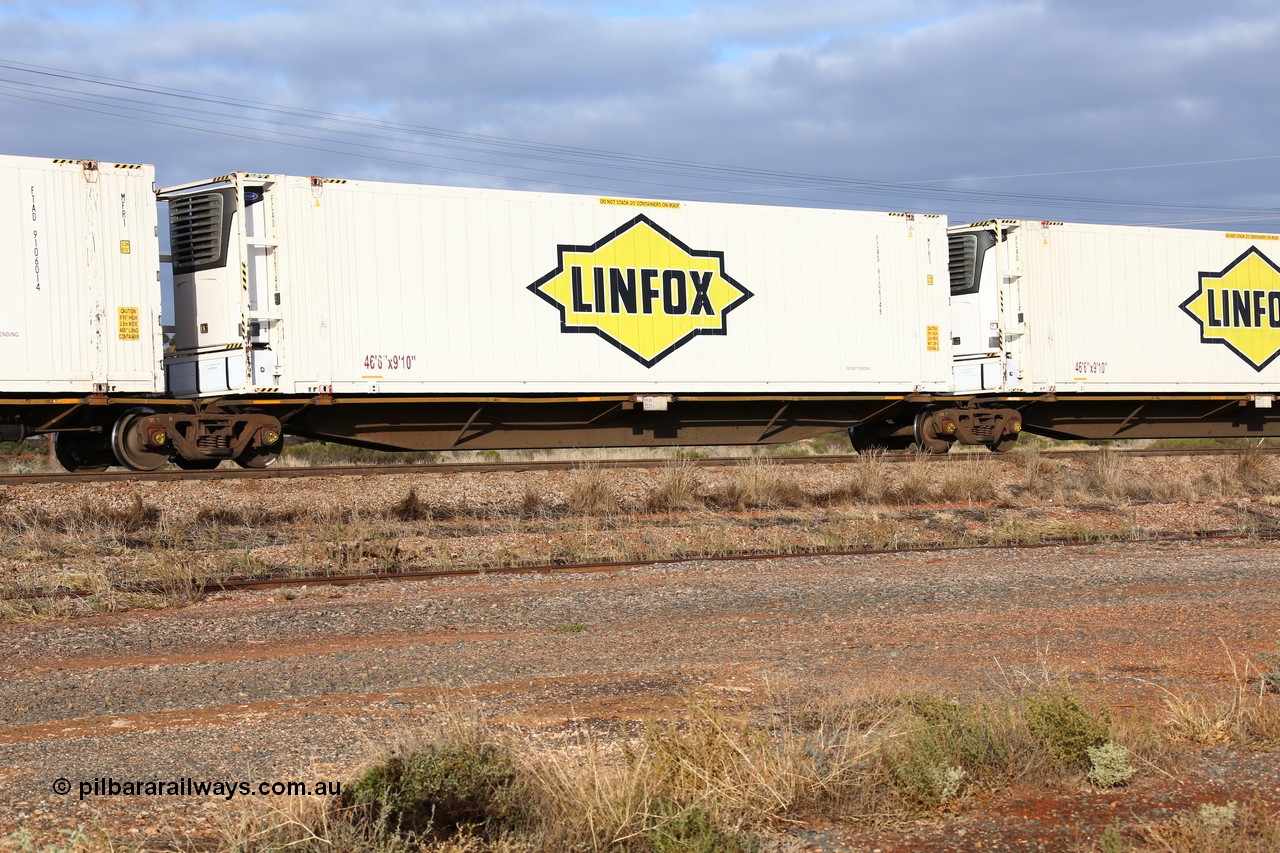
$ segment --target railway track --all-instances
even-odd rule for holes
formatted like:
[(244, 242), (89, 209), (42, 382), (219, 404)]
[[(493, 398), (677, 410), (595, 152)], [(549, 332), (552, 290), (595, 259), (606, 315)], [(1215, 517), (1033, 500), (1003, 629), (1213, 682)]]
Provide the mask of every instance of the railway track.
[[(640, 560), (591, 563), (452, 568), (348, 574), (317, 574), (274, 577), (232, 578), (193, 584), (186, 591), (197, 597), (220, 592), (274, 590), (314, 586), (345, 586), (392, 581), (417, 582), (484, 576), (592, 574), (685, 562), (764, 562), (782, 559), (890, 555), (987, 550), (1031, 551), (1057, 547), (1081, 547), (1104, 544), (1168, 544), (1213, 541), (1280, 541), (1280, 530), (1244, 533), (1234, 530), (1202, 530), (1179, 533), (1148, 532), (1139, 537), (1118, 537), (1103, 539), (1095, 537), (1053, 537), (1025, 543), (956, 545), (948, 544), (886, 548), (772, 551), (751, 550), (702, 556), (698, 555), (674, 556)], [(10, 601), (56, 598), (90, 598), (103, 592), (65, 589), (43, 589), (4, 594), (0, 599)], [(115, 594), (160, 594), (172, 591), (172, 586), (163, 582), (149, 581), (115, 586), (110, 591)]]
[[(299, 467), (273, 467), (262, 469), (226, 467), (202, 471), (186, 471), (174, 468), (151, 472), (139, 472), (122, 469), (96, 473), (70, 473), (64, 472), (0, 474), (0, 486), (70, 483), (149, 482), (178, 480), (279, 479), (318, 477), (360, 477), (414, 474), (433, 475), (468, 473), (516, 473), (536, 471), (563, 471), (583, 467), (602, 469), (649, 469), (665, 467), (673, 463), (671, 459), (622, 459), (618, 460), (562, 460)], [(683, 460), (695, 467), (704, 468), (736, 466), (762, 458), (779, 465), (851, 464), (863, 457), (851, 454), (802, 456), (730, 456)], [(904, 463), (922, 459), (933, 464), (978, 458), (1006, 461), (1015, 461), (1020, 454), (988, 454), (984, 452), (960, 452), (933, 456), (904, 452), (891, 452), (881, 456), (888, 463)], [(1150, 449), (1109, 451), (1126, 458), (1156, 457), (1230, 456), (1240, 453), (1240, 448), (1215, 448), (1211, 449), (1155, 450)], [(1052, 450), (1039, 452), (1042, 458), (1087, 458), (1107, 450)], [(1270, 455), (1280, 455), (1280, 448), (1257, 448), (1254, 452)]]

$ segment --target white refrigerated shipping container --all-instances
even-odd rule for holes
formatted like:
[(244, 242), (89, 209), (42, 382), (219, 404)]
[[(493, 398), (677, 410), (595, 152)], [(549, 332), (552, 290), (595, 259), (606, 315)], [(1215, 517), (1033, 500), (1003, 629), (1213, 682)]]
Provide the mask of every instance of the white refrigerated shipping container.
[(1280, 236), (1269, 234), (1011, 220), (998, 220), (952, 228), (953, 345), (957, 391), (1156, 394), (1181, 393), (1276, 393), (1280, 385)]
[(0, 254), (0, 392), (36, 395), (104, 392), (153, 393), (162, 391), (161, 296), (153, 167), (0, 155), (0, 233), (5, 244)]
[(174, 265), (177, 354), (167, 361), (170, 391), (184, 397), (236, 392), (416, 394), (766, 393), (872, 393), (949, 390), (951, 372), (945, 219), (929, 216), (451, 188), (240, 173), (161, 191), (169, 206)]

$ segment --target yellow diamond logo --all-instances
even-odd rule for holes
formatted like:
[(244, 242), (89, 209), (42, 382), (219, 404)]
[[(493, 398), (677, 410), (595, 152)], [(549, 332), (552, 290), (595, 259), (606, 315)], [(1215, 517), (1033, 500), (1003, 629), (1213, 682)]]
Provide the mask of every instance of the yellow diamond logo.
[(646, 366), (652, 366), (698, 335), (726, 335), (726, 314), (754, 295), (724, 272), (724, 252), (692, 249), (644, 215), (639, 215), (591, 246), (558, 245), (558, 266), (527, 288), (559, 309), (562, 333), (595, 333)]
[(1222, 270), (1216, 273), (1200, 272), (1199, 290), (1179, 306), (1201, 326), (1201, 342), (1224, 344), (1259, 372), (1280, 354), (1280, 268), (1254, 246)]

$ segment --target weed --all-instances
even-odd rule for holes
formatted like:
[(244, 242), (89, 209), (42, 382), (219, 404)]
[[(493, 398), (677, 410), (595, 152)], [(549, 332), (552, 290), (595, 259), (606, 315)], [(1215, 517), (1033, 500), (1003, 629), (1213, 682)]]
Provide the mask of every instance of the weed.
[[(228, 847), (242, 851), (365, 849), (395, 853), (423, 850), (457, 853), (567, 849), (740, 853), (753, 848), (749, 833), (785, 822), (795, 813), (838, 814), (857, 821), (884, 822), (954, 810), (972, 795), (993, 794), (1013, 784), (1059, 783), (1087, 769), (1093, 785), (1121, 785), (1133, 775), (1127, 752), (1108, 737), (1108, 716), (1065, 686), (1049, 683), (1037, 689), (1010, 690), (987, 702), (957, 701), (926, 692), (828, 697), (797, 707), (782, 700), (767, 702), (767, 715), (724, 711), (704, 699), (692, 698), (680, 720), (650, 723), (637, 737), (615, 741), (584, 727), (572, 743), (553, 746), (522, 742), (477, 724), (395, 751), (377, 761), (335, 800), (298, 800), (242, 822)], [(1105, 851), (1128, 851), (1139, 836), (1159, 849), (1184, 850), (1264, 850), (1258, 840), (1276, 837), (1276, 819), (1256, 809), (1225, 804), (1189, 813), (1159, 825), (1108, 828), (1098, 845)]]
[(0, 844), (17, 853), (89, 853), (93, 851), (102, 851), (102, 853), (118, 853), (135, 848), (123, 846), (113, 842), (107, 832), (99, 828), (91, 829), (78, 824), (74, 829), (63, 829), (60, 833), (62, 837), (60, 841), (49, 844), (37, 843), (28, 830), (22, 829), (5, 838), (0, 838)]
[(195, 522), (200, 525), (207, 525), (217, 528), (225, 527), (272, 528), (296, 522), (304, 516), (296, 509), (251, 505), (249, 506), (227, 506), (203, 507), (196, 513)]
[(329, 574), (340, 574), (391, 573), (399, 570), (402, 563), (402, 556), (399, 541), (368, 540), (363, 538), (355, 541), (340, 541), (329, 543), (326, 548), (326, 569)]
[(144, 503), (140, 495), (134, 495), (131, 501), (122, 507), (110, 502), (100, 504), (85, 500), (80, 503), (78, 514), (58, 518), (56, 525), (62, 532), (76, 533), (86, 529), (133, 533), (156, 527), (161, 521), (162, 511), (157, 507)]
[(520, 501), (519, 512), (520, 517), (530, 519), (544, 517), (550, 514), (550, 509), (543, 495), (531, 485), (526, 485)]
[(853, 466), (852, 475), (847, 486), (849, 495), (852, 499), (870, 503), (880, 503), (888, 491), (888, 464), (885, 460), (883, 452), (869, 451), (859, 455)]
[(1010, 777), (1012, 767), (1024, 764), (1029, 754), (1029, 740), (1018, 732), (1018, 720), (1010, 709), (945, 700), (929, 694), (917, 694), (906, 697), (901, 709), (890, 721), (900, 733), (884, 746), (881, 756), (882, 772), (891, 792), (890, 808), (911, 813), (928, 812), (948, 807), (960, 799), (970, 786), (993, 786)]
[(1258, 679), (1260, 694), (1275, 693), (1280, 693), (1280, 651), (1276, 652), (1263, 652), (1257, 656), (1260, 667)]
[(267, 576), (270, 572), (270, 567), (262, 560), (254, 555), (250, 549), (245, 548), (237, 551), (226, 551), (220, 552), (216, 555), (213, 574), (217, 577), (226, 578), (239, 578), (244, 579)]
[(1235, 457), (1229, 468), (1229, 476), (1236, 488), (1236, 492), (1248, 495), (1254, 495), (1267, 493), (1275, 481), (1275, 466), (1272, 458), (1260, 452), (1258, 448), (1251, 444), (1242, 449)]
[(815, 454), (823, 455), (846, 454), (852, 452), (848, 436), (845, 431), (837, 431), (819, 435), (809, 440), (812, 449)]
[(1063, 467), (1055, 461), (1045, 458), (1040, 450), (1033, 449), (1026, 452), (1015, 454), (1010, 457), (1020, 467), (1022, 474), (1020, 488), (1034, 498), (1061, 500), (1064, 495), (1064, 476)]
[(1211, 746), (1232, 745), (1259, 748), (1270, 748), (1280, 744), (1280, 705), (1268, 701), (1262, 689), (1254, 690), (1248, 684), (1251, 665), (1246, 659), (1242, 668), (1228, 650), (1228, 656), (1233, 672), (1233, 687), (1229, 700), (1215, 700), (1184, 696), (1164, 688), (1166, 713), (1164, 734), (1171, 741)]
[(1086, 777), (1089, 783), (1100, 788), (1111, 788), (1126, 785), (1137, 771), (1129, 761), (1127, 751), (1113, 742), (1109, 741), (1099, 746), (1086, 748), (1090, 767)]
[(340, 444), (319, 442), (311, 442), (295, 445), (286, 445), (280, 461), (286, 465), (324, 466), (335, 465), (373, 465), (426, 464), (438, 461), (442, 455), (436, 451), (383, 451)]

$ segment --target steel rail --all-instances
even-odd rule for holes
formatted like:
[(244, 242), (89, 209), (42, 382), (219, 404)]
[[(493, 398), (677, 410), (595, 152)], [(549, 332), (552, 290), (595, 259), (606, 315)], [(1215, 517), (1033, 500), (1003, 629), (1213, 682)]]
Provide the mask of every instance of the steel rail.
[[(0, 474), (0, 486), (75, 483), (149, 482), (236, 479), (283, 479), (317, 477), (389, 476), (412, 474), (509, 473), (574, 470), (580, 468), (607, 469), (649, 469), (666, 467), (678, 462), (696, 467), (725, 467), (746, 464), (759, 460), (781, 465), (853, 464), (866, 457), (851, 454), (801, 456), (738, 456), (679, 459), (564, 460), (323, 466), (313, 467), (271, 467), (263, 469), (222, 468), (202, 471), (165, 470), (152, 472), (121, 470), (92, 473), (50, 472), (46, 473)], [(877, 457), (886, 462), (900, 464), (922, 459), (932, 464), (983, 459), (1012, 462), (1026, 454), (1016, 453), (962, 452), (934, 455), (900, 452), (885, 453)], [(1130, 450), (1110, 451), (1124, 458), (1160, 457), (1227, 456), (1241, 454), (1242, 448), (1213, 448), (1209, 449)], [(1106, 451), (1101, 450), (1039, 450), (1040, 458), (1083, 458)], [(1270, 455), (1280, 455), (1280, 448), (1264, 447), (1251, 451)]]

